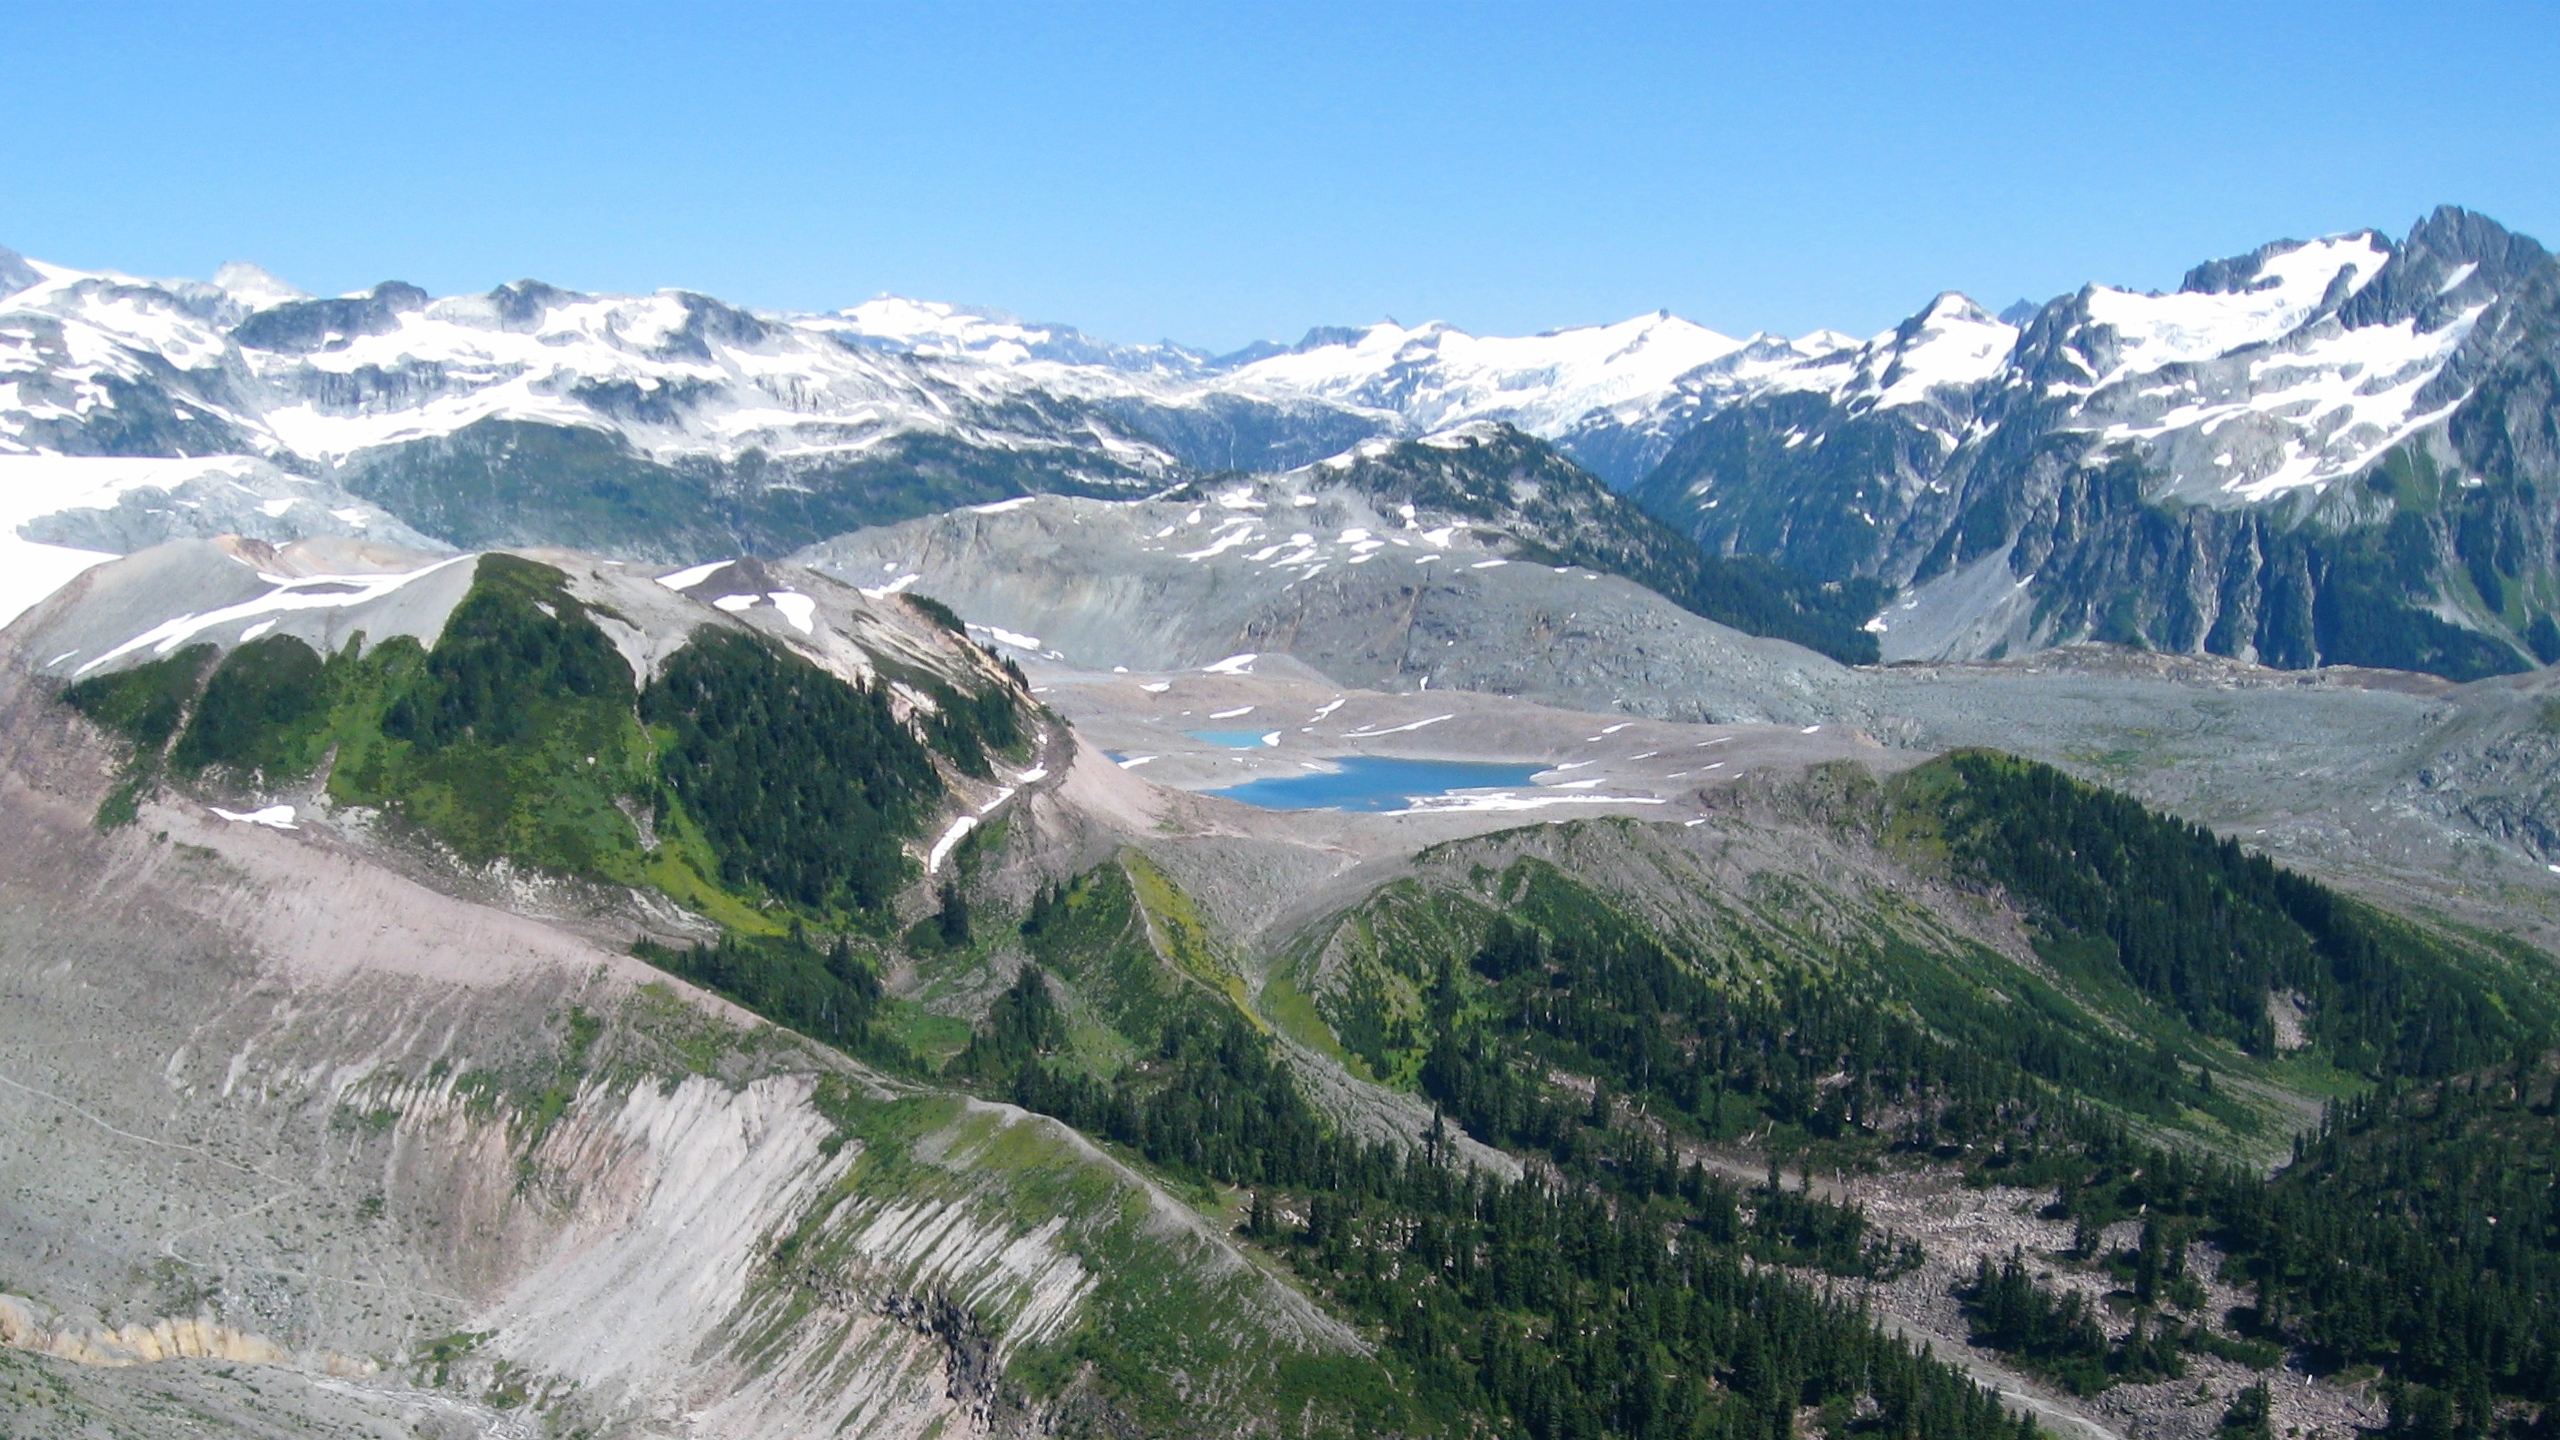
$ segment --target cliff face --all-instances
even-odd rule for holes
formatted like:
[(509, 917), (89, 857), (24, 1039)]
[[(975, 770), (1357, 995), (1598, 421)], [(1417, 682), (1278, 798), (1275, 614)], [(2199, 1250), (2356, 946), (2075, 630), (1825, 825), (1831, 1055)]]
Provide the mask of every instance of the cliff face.
[(2372, 233), (2283, 244), (2196, 268), (2176, 294), (2143, 296), (2093, 285), (2034, 310), (1990, 364), (1929, 372), (1904, 361), (1824, 387), (1779, 389), (1716, 413), (1686, 435), (1636, 492), (1646, 506), (1719, 552), (1771, 555), (1822, 579), (1877, 577), (1906, 592), (1873, 623), (1886, 659), (1986, 658), (2085, 639), (2228, 656), (2290, 669), (2340, 663), (2417, 670), (2465, 681), (2560, 660), (2560, 554), (2550, 520), (2560, 464), (2553, 406), (2560, 267), (2540, 245), (2471, 213), (2444, 208), (2396, 242)]

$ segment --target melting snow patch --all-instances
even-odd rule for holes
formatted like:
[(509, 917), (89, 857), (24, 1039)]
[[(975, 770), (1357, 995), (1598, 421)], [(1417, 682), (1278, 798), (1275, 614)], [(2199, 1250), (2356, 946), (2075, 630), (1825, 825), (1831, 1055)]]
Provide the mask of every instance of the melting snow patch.
[(1035, 783), (1047, 777), (1049, 772), (1045, 766), (1035, 766), (1035, 767), (1017, 774), (1016, 781), (1021, 784), (1028, 784)]
[(1209, 718), (1216, 719), (1227, 719), (1239, 717), (1251, 713), (1256, 707), (1252, 705), (1246, 705), (1234, 709), (1212, 712)]
[(964, 815), (954, 820), (952, 824), (934, 845), (928, 855), (925, 868), (928, 875), (933, 874), (951, 851), (978, 823), (976, 817)]
[(987, 504), (961, 507), (970, 513), (984, 515), (995, 515), (1007, 513), (1034, 504), (1037, 497), (1027, 495)]
[(882, 587), (861, 587), (860, 593), (871, 599), (881, 599), (901, 593), (908, 587), (921, 578), (919, 574), (911, 572), (902, 575)]
[(292, 805), (275, 805), (244, 813), (231, 811), (220, 807), (211, 807), (212, 813), (228, 821), (256, 824), (282, 830), (299, 829), (295, 823), (296, 811)]
[(767, 597), (792, 625), (805, 634), (814, 634), (812, 622), (816, 606), (814, 598), (795, 592), (774, 592)]
[(968, 629), (984, 631), (1002, 644), (1037, 654), (1043, 645), (1040, 638), (1006, 630), (1000, 627), (980, 625), (974, 622), (968, 622)]
[(698, 565), (657, 577), (656, 582), (665, 587), (680, 592), (699, 584), (735, 562), (728, 560), (722, 560)]
[(1260, 532), (1249, 523), (1227, 522), (1236, 528), (1221, 527), (1223, 531), (1211, 544), (1199, 550), (1181, 553), (1180, 558), (1193, 562), (1212, 557), (1247, 543), (1259, 536)]
[(1170, 681), (1155, 681), (1145, 683), (1140, 686), (1143, 692), (1160, 694), (1170, 690)]
[(1815, 724), (1803, 728), (1801, 733), (1810, 735), (1819, 732), (1823, 727), (1819, 724)]
[(1203, 667), (1203, 673), (1239, 675), (1252, 673), (1252, 665), (1258, 658), (1258, 652), (1248, 652), (1230, 656)]
[(1585, 794), (1522, 796), (1510, 791), (1484, 795), (1455, 795), (1432, 797), (1416, 797), (1406, 810), (1389, 813), (1402, 814), (1524, 811), (1571, 804), (1635, 804), (1656, 805), (1668, 802), (1654, 797), (1589, 795)]
[(1282, 736), (1282, 732), (1276, 730), (1262, 735), (1260, 743), (1266, 747), (1277, 747), (1280, 743)]
[(1156, 754), (1148, 754), (1130, 757), (1117, 762), (1118, 766), (1124, 770), (1138, 767), (1159, 758)]
[(983, 816), (1001, 805), (1016, 793), (1015, 787), (1004, 787), (989, 799), (978, 807), (977, 814)]
[(1344, 697), (1336, 697), (1310, 715), (1310, 723), (1320, 722), (1338, 710), (1345, 702)]
[(1455, 717), (1454, 714), (1443, 714), (1403, 725), (1381, 729), (1363, 729), (1344, 732), (1344, 738), (1371, 738), (1398, 733), (1414, 731)]
[(149, 646), (155, 654), (166, 655), (197, 634), (229, 623), (271, 613), (355, 606), (377, 599), (444, 567), (477, 559), (463, 554), (412, 571), (387, 575), (313, 576), (290, 579), (265, 576), (279, 587), (261, 597), (200, 614), (179, 615), (82, 664), (74, 673), (80, 674)]
[(721, 596), (712, 602), (715, 608), (728, 613), (740, 613), (758, 604), (762, 597), (754, 594), (733, 594)]
[(1506, 559), (1495, 558), (1473, 563), (1467, 568), (1476, 569), (1484, 569), (1500, 567), (1509, 563)]
[(262, 636), (274, 628), (278, 622), (277, 617), (271, 617), (249, 626), (242, 631), (239, 642), (245, 644)]

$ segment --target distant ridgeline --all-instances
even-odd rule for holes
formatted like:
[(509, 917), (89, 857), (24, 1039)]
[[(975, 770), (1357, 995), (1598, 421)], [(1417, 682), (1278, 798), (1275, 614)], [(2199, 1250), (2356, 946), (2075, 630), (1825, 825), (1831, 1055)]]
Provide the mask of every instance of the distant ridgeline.
[(1584, 567), (1634, 580), (1698, 615), (1755, 635), (1793, 641), (1849, 664), (1875, 662), (1877, 640), (1861, 627), (1893, 596), (1891, 587), (1869, 577), (1818, 582), (1765, 558), (1709, 555), (1689, 536), (1656, 519), (1546, 444), (1508, 425), (1490, 425), (1441, 440), (1405, 442), (1380, 451), (1357, 451), (1338, 477), (1382, 502), (1476, 521), (1517, 538), (1522, 560)]
[(793, 920), (826, 927), (881, 928), (887, 902), (916, 869), (900, 846), (931, 818), (946, 789), (939, 765), (984, 777), (992, 754), (1023, 749), (1025, 695), (1003, 683), (971, 695), (928, 673), (897, 675), (942, 707), (912, 726), (893, 712), (887, 672), (858, 688), (753, 633), (703, 625), (644, 689), (557, 569), (508, 554), (480, 556), (472, 585), (431, 650), (406, 637), (325, 656), (291, 636), (262, 637), (221, 655), (208, 644), (69, 686), (64, 700), (132, 744), (126, 775), (99, 814), (102, 825), (129, 823), (142, 797), (163, 783), (254, 782), (268, 788), (308, 780), (326, 764), (325, 789), (334, 804), (375, 807), (474, 866), (500, 861), (560, 875), (656, 889), (740, 932), (776, 936)]

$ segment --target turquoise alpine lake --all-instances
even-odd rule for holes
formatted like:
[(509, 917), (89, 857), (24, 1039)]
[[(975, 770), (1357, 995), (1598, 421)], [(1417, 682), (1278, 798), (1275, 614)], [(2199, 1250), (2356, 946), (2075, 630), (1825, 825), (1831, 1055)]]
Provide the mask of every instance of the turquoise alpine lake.
[(1376, 813), (1407, 809), (1414, 801), (1458, 790), (1525, 787), (1544, 765), (1424, 760), (1352, 755), (1330, 762), (1339, 768), (1294, 776), (1262, 778), (1209, 793), (1262, 808), (1281, 810), (1322, 809)]

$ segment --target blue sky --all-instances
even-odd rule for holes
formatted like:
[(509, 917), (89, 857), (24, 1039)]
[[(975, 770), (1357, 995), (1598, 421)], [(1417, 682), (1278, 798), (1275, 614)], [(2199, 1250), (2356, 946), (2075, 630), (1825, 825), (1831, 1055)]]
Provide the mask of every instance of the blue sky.
[(2171, 287), (2190, 263), (2274, 239), (2373, 225), (2397, 233), (2438, 201), (2462, 203), (2560, 243), (2560, 5), (1431, 5), (67, 5), (0, 3), (0, 242), (59, 263), (196, 276), (243, 257), (323, 293), (401, 277), (445, 294), (530, 275), (582, 289), (694, 288), (753, 305), (827, 309), (884, 291), (998, 306), (1125, 341), (1169, 337), (1216, 348), (1385, 316), (1515, 333), (1668, 309), (1729, 332), (1880, 329), (1951, 287), (1996, 307), (2102, 281)]

